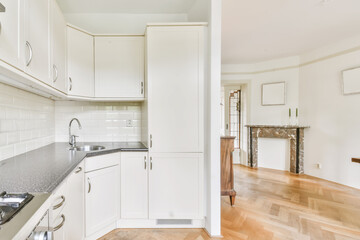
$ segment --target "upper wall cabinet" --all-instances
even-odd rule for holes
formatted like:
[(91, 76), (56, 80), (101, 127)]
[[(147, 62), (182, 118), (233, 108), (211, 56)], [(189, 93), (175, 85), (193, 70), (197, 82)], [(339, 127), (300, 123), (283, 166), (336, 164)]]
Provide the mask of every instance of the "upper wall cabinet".
[(160, 153), (173, 153), (186, 152), (190, 153), (203, 152), (203, 131), (204, 79), (204, 27), (200, 26), (177, 26), (161, 27), (148, 27), (147, 32), (147, 55), (148, 109), (150, 141), (150, 151)]
[(81, 31), (75, 29), (71, 27), (67, 27), (67, 42), (68, 80), (68, 95), (87, 97), (94, 97), (94, 41), (93, 36)]
[(32, 76), (45, 83), (49, 84), (51, 83), (49, 73), (50, 60), (49, 62), (50, 54), (49, 47), (50, 43), (49, 10), (49, 0), (24, 0), (24, 39), (23, 43), (25, 60), (25, 71)]
[(66, 93), (66, 32), (66, 22), (62, 13), (56, 1), (52, 0), (51, 3), (51, 63), (51, 75), (52, 85), (57, 89), (62, 92)]
[(121, 36), (119, 37), (95, 37), (95, 97), (108, 98), (144, 98), (144, 37), (131, 37)]
[(1, 3), (6, 7), (6, 11), (0, 13), (0, 59), (18, 68), (21, 68), (20, 63), (20, 54), (19, 50), (20, 40), (20, 0), (2, 0)]

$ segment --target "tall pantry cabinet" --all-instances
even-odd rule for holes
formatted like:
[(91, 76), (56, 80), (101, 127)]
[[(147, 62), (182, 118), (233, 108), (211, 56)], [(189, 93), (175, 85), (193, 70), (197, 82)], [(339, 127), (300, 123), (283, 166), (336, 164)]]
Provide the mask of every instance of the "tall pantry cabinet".
[(149, 25), (146, 34), (147, 62), (148, 104), (149, 159), (150, 163), (149, 178), (149, 219), (203, 219), (203, 178), (204, 126), (204, 53), (205, 47), (204, 36), (205, 26), (179, 26)]

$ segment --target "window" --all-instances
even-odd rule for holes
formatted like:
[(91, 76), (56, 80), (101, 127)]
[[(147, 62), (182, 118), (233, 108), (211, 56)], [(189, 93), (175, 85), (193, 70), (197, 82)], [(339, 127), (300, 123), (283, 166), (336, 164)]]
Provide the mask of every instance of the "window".
[(231, 92), (230, 90), (229, 103), (229, 134), (230, 136), (234, 136), (236, 137), (234, 141), (234, 148), (239, 149), (240, 147), (240, 124), (241, 114), (240, 116), (241, 106), (240, 102), (241, 96), (241, 91), (239, 90), (232, 90)]

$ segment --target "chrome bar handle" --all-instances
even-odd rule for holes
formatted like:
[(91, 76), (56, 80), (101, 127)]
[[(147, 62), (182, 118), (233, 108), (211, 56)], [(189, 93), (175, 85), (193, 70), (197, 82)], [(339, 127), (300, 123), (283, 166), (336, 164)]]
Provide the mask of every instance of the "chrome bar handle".
[(58, 226), (57, 226), (53, 228), (53, 230), (54, 232), (58, 230), (63, 227), (64, 224), (66, 219), (65, 218), (64, 214), (61, 215), (62, 221)]
[(65, 197), (63, 196), (61, 196), (62, 201), (58, 204), (54, 206), (53, 205), (53, 210), (55, 210), (61, 207), (65, 202)]
[(87, 179), (88, 183), (88, 188), (89, 186), (88, 190), (88, 193), (90, 193), (91, 189), (91, 184), (89, 176)]
[(73, 78), (69, 77), (70, 87), (69, 86), (69, 91), (72, 91), (72, 79)]
[(28, 46), (29, 52), (29, 58), (26, 64), (26, 66), (29, 66), (32, 60), (33, 56), (33, 51), (31, 45), (27, 40), (26, 43), (27, 48)]
[(152, 148), (152, 134), (150, 134), (150, 148)]
[(150, 170), (152, 170), (152, 157), (150, 157)]
[(141, 82), (141, 95), (144, 94), (144, 84), (145, 83)]
[(147, 167), (146, 156), (144, 156), (144, 169), (146, 170)]
[(56, 65), (54, 63), (53, 67), (54, 73), (55, 71), (55, 76), (53, 80), (54, 84), (57, 80), (58, 78), (58, 70)]
[(80, 167), (75, 171), (75, 175), (76, 174), (82, 171), (82, 168)]

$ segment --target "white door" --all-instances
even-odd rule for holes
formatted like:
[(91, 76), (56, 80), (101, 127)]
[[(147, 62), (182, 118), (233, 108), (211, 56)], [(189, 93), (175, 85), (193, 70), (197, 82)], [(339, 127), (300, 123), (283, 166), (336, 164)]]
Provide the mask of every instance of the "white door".
[(203, 190), (202, 186), (203, 178), (203, 158), (202, 154), (151, 154), (150, 157), (149, 184), (149, 219), (199, 219), (203, 218), (202, 204), (203, 200)]
[(7, 10), (4, 12), (0, 13), (0, 21), (1, 25), (0, 40), (0, 59), (16, 67), (21, 68), (19, 58), (20, 60), (20, 53), (19, 49), (20, 43), (20, 34), (19, 36), (20, 30), (20, 0), (2, 0), (1, 2)]
[(121, 178), (120, 182), (121, 184), (121, 219), (129, 219), (148, 218), (148, 173), (149, 165), (147, 162), (147, 152), (122, 152), (121, 155), (121, 167), (120, 165), (121, 172), (120, 176)]
[(83, 32), (77, 30), (67, 26), (67, 42), (68, 70), (68, 94), (76, 96), (94, 97), (94, 53), (93, 49), (94, 45), (94, 41), (92, 36)]
[(144, 96), (144, 37), (95, 37), (95, 97), (107, 97), (130, 98), (139, 98)]
[(51, 56), (52, 61), (51, 66), (51, 74), (54, 87), (60, 91), (66, 93), (66, 87), (67, 83), (66, 78), (66, 22), (62, 13), (56, 1), (52, 0), (51, 2), (52, 14), (52, 26), (51, 51), (52, 49)]
[(84, 233), (85, 229), (84, 223), (85, 207), (84, 196), (85, 192), (84, 187), (84, 162), (82, 162), (71, 174), (67, 181), (67, 188), (68, 186), (67, 195), (67, 200), (66, 198), (67, 204), (65, 210), (66, 219), (67, 223), (66, 232), (66, 240), (75, 240), (84, 239)]
[(91, 172), (85, 174), (85, 186), (86, 191), (85, 196), (85, 202), (86, 210), (85, 214), (86, 218), (85, 224), (86, 234), (87, 237), (99, 230), (113, 223), (118, 219), (119, 205), (119, 187), (120, 183), (119, 176), (119, 166), (110, 167), (102, 169)]
[(150, 150), (153, 152), (203, 152), (203, 97), (204, 65), (204, 48), (203, 27), (151, 27), (147, 29), (147, 56), (148, 68), (147, 72), (148, 76), (149, 92), (148, 96), (149, 106), (149, 120)]
[(24, 0), (25, 4), (24, 6), (25, 10), (24, 29), (24, 40), (23, 45), (25, 49), (24, 51), (25, 61), (25, 71), (29, 74), (43, 82), (51, 84), (49, 72), (50, 62), (50, 37), (49, 4), (49, 0)]

